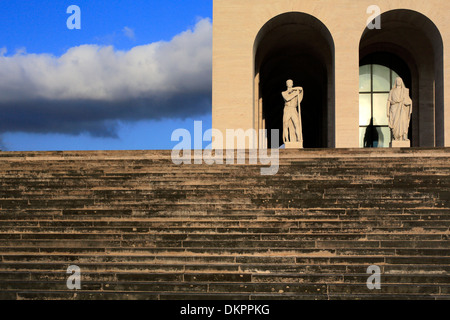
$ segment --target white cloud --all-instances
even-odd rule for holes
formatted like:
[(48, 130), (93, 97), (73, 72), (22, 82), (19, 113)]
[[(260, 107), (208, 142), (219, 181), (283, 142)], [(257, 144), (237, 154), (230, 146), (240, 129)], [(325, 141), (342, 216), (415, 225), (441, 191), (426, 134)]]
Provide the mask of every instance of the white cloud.
[(126, 26), (122, 29), (122, 31), (126, 37), (130, 39), (131, 40), (135, 40), (135, 33), (133, 29)]
[[(0, 102), (28, 101), (36, 99), (43, 100), (91, 100), (112, 101), (132, 99), (159, 98), (176, 95), (193, 94), (210, 90), (212, 66), (212, 25), (210, 19), (203, 19), (198, 22), (192, 30), (188, 30), (176, 36), (169, 42), (159, 42), (135, 47), (128, 51), (118, 51), (111, 46), (83, 45), (69, 49), (66, 53), (59, 57), (48, 54), (33, 54), (20, 52), (11, 57), (0, 53)], [(132, 29), (125, 27), (123, 31), (127, 36), (135, 36)]]

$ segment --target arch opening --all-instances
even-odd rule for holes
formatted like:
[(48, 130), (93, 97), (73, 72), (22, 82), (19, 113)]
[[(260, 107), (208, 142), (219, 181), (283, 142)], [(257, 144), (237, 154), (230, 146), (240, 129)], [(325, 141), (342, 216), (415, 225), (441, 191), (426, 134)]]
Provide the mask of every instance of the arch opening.
[[(289, 78), (294, 81), (294, 86), (301, 86), (304, 90), (304, 96), (301, 106), (303, 144), (305, 148), (318, 148), (335, 147), (334, 128), (334, 43), (328, 29), (317, 19), (307, 14), (296, 12), (290, 12), (278, 16), (272, 19), (263, 26), (256, 39), (254, 49), (255, 77), (254, 90), (255, 98), (254, 102), (255, 128), (264, 129), (280, 129), (280, 135), (279, 145), (283, 145), (282, 134), (284, 101), (281, 94), (286, 88), (286, 82)], [(262, 145), (272, 145), (270, 133)]]
[[(443, 42), (439, 31), (431, 20), (419, 12), (403, 9), (387, 11), (381, 15), (381, 29), (371, 29), (366, 28), (362, 35), (360, 43), (360, 66), (379, 64), (395, 71), (404, 81), (406, 86), (410, 89), (410, 93), (413, 103), (413, 113), (411, 119), (409, 137), (412, 147), (432, 147), (444, 145), (444, 95), (443, 72)], [(360, 114), (363, 107), (360, 102)]]

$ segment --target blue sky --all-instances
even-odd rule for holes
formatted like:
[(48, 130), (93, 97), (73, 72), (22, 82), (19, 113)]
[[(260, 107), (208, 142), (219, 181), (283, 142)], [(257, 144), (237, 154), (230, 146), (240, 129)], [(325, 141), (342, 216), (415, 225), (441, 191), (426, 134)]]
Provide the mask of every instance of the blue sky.
[[(85, 150), (170, 149), (177, 143), (171, 141), (171, 133), (179, 127), (193, 131), (194, 120), (202, 120), (204, 130), (211, 128), (211, 88), (212, 0), (122, 0), (118, 1), (82, 0), (61, 1), (49, 0), (3, 0), (0, 5), (0, 107), (0, 149), (9, 151), (50, 150)], [(71, 4), (81, 8), (81, 30), (69, 30), (65, 24), (70, 15), (66, 11)]]

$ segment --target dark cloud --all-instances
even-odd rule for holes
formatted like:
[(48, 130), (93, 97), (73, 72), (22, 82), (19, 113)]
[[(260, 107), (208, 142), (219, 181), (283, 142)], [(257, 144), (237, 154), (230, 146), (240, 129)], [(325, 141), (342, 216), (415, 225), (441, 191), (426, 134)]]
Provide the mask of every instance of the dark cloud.
[(152, 99), (131, 99), (120, 101), (67, 100), (53, 100), (21, 101), (6, 103), (0, 103), (0, 109), (3, 115), (0, 119), (0, 132), (56, 133), (76, 135), (82, 133), (87, 133), (97, 137), (116, 137), (117, 121), (138, 121), (148, 119), (178, 118), (182, 119), (194, 116), (207, 114), (211, 109), (211, 92), (201, 92), (185, 93), (164, 98)]

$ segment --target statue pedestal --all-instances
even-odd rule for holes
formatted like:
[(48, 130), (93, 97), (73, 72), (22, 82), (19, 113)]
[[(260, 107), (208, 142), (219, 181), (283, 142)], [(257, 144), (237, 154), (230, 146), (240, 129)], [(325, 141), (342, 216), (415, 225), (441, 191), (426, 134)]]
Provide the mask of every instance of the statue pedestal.
[(411, 145), (410, 140), (400, 141), (402, 140), (394, 140), (390, 143), (390, 147), (393, 148), (410, 148)]
[(303, 141), (299, 141), (301, 142), (285, 142), (285, 149), (303, 149)]

